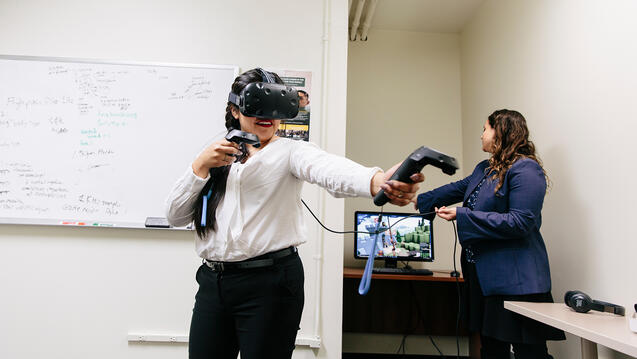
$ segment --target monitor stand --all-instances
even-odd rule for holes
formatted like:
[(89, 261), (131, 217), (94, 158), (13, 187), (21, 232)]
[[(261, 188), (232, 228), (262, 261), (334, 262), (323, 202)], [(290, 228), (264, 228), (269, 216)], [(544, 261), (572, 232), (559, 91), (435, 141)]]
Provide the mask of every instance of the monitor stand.
[(397, 268), (397, 266), (398, 260), (395, 258), (385, 258), (384, 261), (385, 261), (385, 265), (384, 268)]
[(384, 258), (385, 263), (385, 267), (374, 267), (372, 271), (373, 273), (384, 274), (395, 274), (418, 275), (433, 275), (432, 271), (428, 269), (415, 269), (407, 264), (402, 268), (397, 268), (398, 259), (394, 258)]

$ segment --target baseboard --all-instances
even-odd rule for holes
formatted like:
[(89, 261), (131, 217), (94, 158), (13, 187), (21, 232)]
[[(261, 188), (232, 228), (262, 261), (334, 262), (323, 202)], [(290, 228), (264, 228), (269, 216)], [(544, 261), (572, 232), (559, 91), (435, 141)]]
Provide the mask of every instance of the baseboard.
[[(396, 358), (419, 359), (440, 359), (442, 356), (424, 355), (390, 354), (382, 354), (360, 353), (342, 353), (342, 359), (385, 359)], [(468, 359), (470, 357), (462, 356), (460, 358)]]

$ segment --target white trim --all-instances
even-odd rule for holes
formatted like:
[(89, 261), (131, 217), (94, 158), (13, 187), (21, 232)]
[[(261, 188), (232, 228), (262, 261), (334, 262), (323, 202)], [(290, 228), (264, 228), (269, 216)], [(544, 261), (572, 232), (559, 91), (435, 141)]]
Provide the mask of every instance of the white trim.
[[(138, 333), (128, 333), (127, 338), (128, 342), (141, 343), (188, 343), (189, 339), (189, 335), (177, 334), (160, 334)], [(308, 346), (311, 348), (321, 348), (321, 339), (317, 336), (297, 336), (295, 343), (298, 346)]]
[(179, 343), (188, 343), (189, 339), (188, 335), (181, 335), (159, 334), (128, 334), (127, 338), (128, 342), (136, 342), (143, 343), (147, 342), (152, 343), (166, 342)]

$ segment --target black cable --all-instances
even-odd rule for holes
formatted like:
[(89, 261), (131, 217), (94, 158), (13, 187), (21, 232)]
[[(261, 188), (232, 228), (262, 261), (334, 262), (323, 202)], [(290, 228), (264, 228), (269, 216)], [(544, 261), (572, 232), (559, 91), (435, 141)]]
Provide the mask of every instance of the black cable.
[[(406, 339), (408, 335), (409, 334), (404, 334), (401, 340), (401, 342), (396, 354), (402, 354), (402, 355), (403, 357), (406, 353)], [(401, 352), (402, 350), (402, 353)]]
[[(400, 219), (393, 224), (387, 228), (387, 230), (394, 226), (398, 223), (406, 219), (413, 217), (423, 217), (437, 213), (434, 211), (430, 212), (424, 213), (419, 213), (407, 216)], [(357, 232), (360, 233), (367, 233), (365, 232)], [(381, 215), (382, 213), (382, 206), (381, 208)], [(372, 234), (377, 234), (375, 233), (369, 233)]]
[[(418, 297), (415, 295), (415, 291), (413, 287), (413, 282), (409, 280), (409, 286), (411, 298), (416, 304), (417, 311), (418, 315), (418, 320), (416, 324), (416, 328), (418, 325), (418, 323), (422, 323), (424, 329), (425, 325), (424, 316), (420, 307), (420, 305), (418, 301)], [(433, 339), (431, 335), (428, 335), (429, 338), (431, 342), (441, 357), (445, 357)], [(411, 301), (410, 299), (410, 303), (411, 305)]]
[(428, 335), (429, 338), (431, 342), (436, 349), (440, 355), (441, 356), (444, 358), (445, 357), (439, 348), (434, 341), (431, 335)]
[[(454, 276), (456, 280), (457, 298), (458, 308), (457, 312), (456, 325), (456, 337), (457, 355), (457, 359), (461, 358), (460, 357), (459, 352), (460, 352), (459, 339), (459, 331), (460, 311), (461, 307), (460, 300), (460, 294), (459, 275)], [(454, 243), (453, 260), (454, 274), (458, 274), (456, 267), (456, 250), (458, 242), (458, 238), (455, 220), (451, 220), (454, 231)]]
[[(406, 328), (405, 332), (403, 334), (400, 345), (396, 353), (397, 354), (401, 354), (401, 349), (402, 351), (402, 356), (403, 358), (406, 354), (406, 340), (409, 335), (413, 334), (413, 333), (418, 325), (417, 321), (416, 326), (414, 329)], [(413, 314), (413, 301), (409, 299), (409, 313), (408, 318), (412, 318), (413, 317), (412, 312)], [(413, 289), (410, 283), (410, 297), (413, 297)]]
[(396, 354), (401, 354), (401, 349), (403, 358), (406, 354), (406, 341), (407, 337), (415, 332), (419, 323), (422, 322), (424, 327), (424, 320), (416, 297), (413, 288), (413, 284), (410, 280), (409, 283), (410, 296), (409, 305), (409, 313), (408, 318), (413, 318), (413, 311), (414, 303), (416, 304), (416, 308), (418, 313), (418, 320), (413, 328), (409, 329), (408, 327), (403, 335), (401, 342)]
[[(358, 233), (371, 234), (379, 234), (386, 230), (387, 230), (394, 226), (398, 223), (405, 219), (413, 217), (422, 217), (436, 213), (434, 211), (426, 213), (420, 213), (412, 215), (402, 218), (387, 228), (382, 231), (373, 232), (361, 231), (337, 231), (330, 229), (323, 224), (312, 211), (302, 198), (301, 201), (311, 214), (318, 223), (325, 229), (330, 232), (338, 234), (354, 234)], [(383, 207), (381, 207), (379, 214), (382, 215)]]

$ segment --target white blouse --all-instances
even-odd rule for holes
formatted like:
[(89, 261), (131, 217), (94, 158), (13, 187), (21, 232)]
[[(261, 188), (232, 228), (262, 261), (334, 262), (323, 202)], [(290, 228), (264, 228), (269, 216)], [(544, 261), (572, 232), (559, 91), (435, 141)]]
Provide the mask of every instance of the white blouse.
[[(216, 210), (216, 230), (209, 232), (207, 238), (202, 239), (196, 236), (196, 250), (201, 258), (218, 261), (239, 261), (292, 246), (296, 246), (306, 241), (306, 234), (301, 197), (302, 182), (316, 183), (335, 197), (352, 197), (356, 196), (371, 197), (370, 188), (371, 178), (381, 169), (365, 167), (343, 157), (327, 153), (312, 143), (284, 138), (279, 138), (251, 156), (244, 164), (233, 162), (227, 181), (226, 192)], [(177, 182), (166, 200), (168, 221), (175, 226), (184, 226), (191, 223), (197, 197), (210, 177), (203, 179), (195, 175), (190, 167)]]

